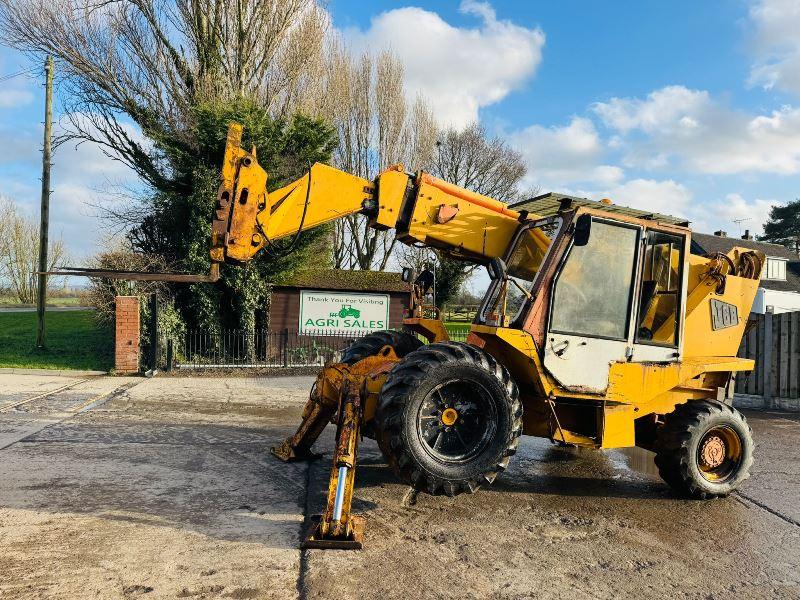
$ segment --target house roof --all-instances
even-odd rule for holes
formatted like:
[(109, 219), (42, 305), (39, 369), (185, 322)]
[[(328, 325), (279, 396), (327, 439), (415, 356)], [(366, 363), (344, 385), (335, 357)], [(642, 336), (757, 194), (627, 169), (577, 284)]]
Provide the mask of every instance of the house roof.
[(523, 210), (544, 217), (557, 214), (565, 201), (569, 201), (572, 207), (581, 207), (586, 206), (604, 211), (642, 219), (647, 219), (669, 224), (687, 226), (689, 222), (685, 219), (650, 211), (636, 209), (615, 204), (610, 204), (585, 198), (556, 193), (547, 193), (510, 205), (510, 208), (518, 211)]
[(735, 247), (743, 247), (764, 252), (768, 257), (781, 258), (788, 260), (798, 260), (798, 256), (783, 245), (754, 240), (748, 240), (735, 237), (720, 236), (716, 235), (701, 233), (693, 233), (691, 238), (707, 253), (712, 253), (721, 252), (726, 253)]
[(332, 269), (313, 269), (298, 272), (275, 284), (275, 287), (283, 287), (328, 290), (375, 292), (409, 292), (411, 288), (410, 284), (402, 281), (400, 273), (394, 272)]
[(786, 281), (768, 280), (762, 279), (760, 286), (770, 290), (800, 292), (800, 261), (795, 253), (782, 245), (761, 241), (741, 239), (737, 237), (726, 237), (715, 235), (699, 233), (692, 233), (692, 239), (693, 253), (700, 254), (711, 254), (719, 252), (726, 253), (736, 246), (761, 251), (769, 257), (787, 260)]

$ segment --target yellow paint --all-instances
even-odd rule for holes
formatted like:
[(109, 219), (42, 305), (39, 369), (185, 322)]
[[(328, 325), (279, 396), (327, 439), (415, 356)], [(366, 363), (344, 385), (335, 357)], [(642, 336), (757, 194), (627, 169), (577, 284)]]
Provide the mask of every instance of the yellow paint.
[[(684, 357), (711, 356), (735, 356), (738, 351), (750, 311), (756, 295), (759, 283), (758, 279), (746, 279), (727, 274), (724, 293), (719, 294), (715, 292), (716, 285), (715, 281), (705, 276), (708, 270), (708, 260), (694, 255), (690, 255), (689, 266), (689, 292), (687, 303), (684, 348)], [(712, 319), (711, 302), (712, 298), (734, 305), (738, 308), (739, 321), (737, 326), (714, 331), (712, 327)], [(740, 249), (733, 249), (729, 255), (733, 257)], [(764, 258), (763, 254), (759, 253), (763, 264)]]
[[(503, 256), (519, 225), (518, 221), (512, 216), (498, 212), (457, 197), (430, 184), (421, 183), (418, 190), (415, 207), (407, 233), (399, 232), (399, 240), (406, 242), (421, 242), (428, 246), (446, 249), (450, 254), (483, 262), (488, 259)], [(456, 216), (447, 223), (441, 224), (437, 222), (437, 216), (441, 205), (453, 206), (458, 209)]]
[(409, 176), (402, 170), (402, 165), (398, 165), (399, 168), (391, 168), (380, 174), (377, 180), (377, 186), (379, 191), (378, 202), (378, 215), (371, 221), (371, 225), (380, 229), (390, 229), (396, 226), (403, 201), (409, 181)]
[(449, 334), (441, 319), (435, 319), (419, 317), (404, 318), (404, 324), (409, 330), (419, 334), (426, 338), (430, 343), (445, 341), (449, 341)]
[(631, 405), (617, 405), (605, 403), (600, 413), (602, 418), (601, 437), (600, 447), (605, 448), (609, 448), (630, 447), (635, 445), (635, 440), (634, 419), (636, 418), (635, 407)]

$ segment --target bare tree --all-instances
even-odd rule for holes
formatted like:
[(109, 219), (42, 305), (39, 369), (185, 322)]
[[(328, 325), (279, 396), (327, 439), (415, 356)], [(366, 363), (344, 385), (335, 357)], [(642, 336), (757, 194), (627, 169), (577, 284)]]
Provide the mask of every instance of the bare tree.
[[(408, 168), (425, 168), (431, 162), (436, 134), (436, 123), (426, 102), (421, 97), (409, 106), (405, 98), (402, 63), (391, 52), (385, 51), (374, 57), (368, 54), (354, 58), (335, 40), (329, 45), (327, 69), (321, 85), (320, 97), (324, 99), (317, 108), (318, 112), (336, 126), (340, 143), (334, 154), (334, 163), (341, 169), (369, 179), (374, 178), (381, 170), (394, 163), (402, 163)], [(354, 215), (340, 220), (334, 227), (334, 263), (337, 268), (358, 269), (385, 269), (395, 244), (394, 234), (370, 229), (362, 216)]]
[[(0, 276), (8, 282), (8, 286), (19, 301), (24, 304), (33, 304), (36, 299), (36, 287), (37, 279), (34, 275), (38, 268), (39, 234), (39, 225), (38, 220), (24, 214), (12, 200), (0, 197)], [(67, 260), (63, 240), (59, 239), (51, 239), (48, 254), (48, 269), (50, 270)], [(48, 290), (63, 285), (63, 278), (48, 277)]]
[(519, 185), (526, 172), (525, 163), (520, 153), (513, 149), (499, 136), (489, 137), (483, 126), (478, 123), (474, 123), (461, 130), (449, 129), (443, 133), (438, 141), (431, 170), (434, 175), (457, 185), (487, 196), (508, 202), (519, 199)]
[(13, 216), (15, 212), (15, 206), (10, 199), (4, 196), (0, 196), (0, 287), (7, 283), (8, 273), (8, 258), (10, 254), (10, 242)]
[[(85, 303), (95, 309), (95, 316), (101, 323), (114, 323), (116, 297), (133, 295), (144, 297), (156, 293), (163, 304), (170, 302), (167, 283), (155, 281), (134, 281), (93, 278), (84, 296)], [(90, 262), (94, 268), (131, 271), (150, 271), (157, 272), (167, 270), (169, 266), (162, 257), (133, 252), (128, 243), (115, 239), (106, 239), (103, 245), (109, 249), (93, 257)]]
[[(98, 143), (114, 158), (127, 164), (147, 182), (158, 188), (163, 183), (166, 166), (150, 143), (163, 135), (179, 137), (189, 129), (193, 107), (204, 101), (224, 101), (242, 97), (255, 99), (274, 116), (285, 116), (303, 102), (320, 73), (327, 17), (315, 0), (53, 0), (0, 0), (0, 34), (4, 43), (36, 57), (51, 53), (56, 59), (67, 110), (69, 136)], [(149, 140), (143, 140), (128, 122), (132, 121)], [(191, 150), (193, 140), (188, 136), (184, 141)]]

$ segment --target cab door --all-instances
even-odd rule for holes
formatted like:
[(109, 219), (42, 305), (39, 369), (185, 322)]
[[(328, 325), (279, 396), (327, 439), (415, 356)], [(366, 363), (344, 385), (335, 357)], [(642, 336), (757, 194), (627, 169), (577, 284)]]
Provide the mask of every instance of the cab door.
[(640, 271), (641, 275), (637, 301), (637, 309), (631, 362), (671, 362), (679, 360), (681, 355), (683, 318), (685, 313), (687, 273), (684, 267), (688, 243), (687, 236), (671, 232), (650, 230), (645, 233)]
[(607, 389), (610, 366), (613, 362), (629, 360), (632, 352), (632, 320), (633, 294), (642, 231), (640, 227), (624, 223), (592, 218), (588, 242), (584, 246), (571, 245), (553, 284), (549, 324), (544, 351), (544, 366), (563, 387), (575, 391), (601, 394)]

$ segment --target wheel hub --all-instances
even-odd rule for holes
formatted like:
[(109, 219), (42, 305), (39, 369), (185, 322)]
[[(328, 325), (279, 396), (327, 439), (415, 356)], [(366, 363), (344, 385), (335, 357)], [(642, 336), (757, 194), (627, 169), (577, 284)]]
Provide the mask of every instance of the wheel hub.
[(720, 437), (716, 435), (712, 435), (707, 437), (702, 446), (700, 455), (702, 463), (707, 467), (713, 469), (719, 467), (725, 459), (726, 455), (726, 446), (724, 440)]
[(460, 379), (443, 382), (429, 392), (420, 407), (417, 424), (418, 435), (424, 449), (434, 458), (445, 463), (456, 463), (468, 461), (481, 453), (490, 442), (496, 431), (496, 411), (492, 402), (491, 395), (482, 385)]
[(458, 412), (453, 408), (446, 408), (442, 413), (440, 418), (443, 425), (450, 427), (455, 424), (458, 419)]

